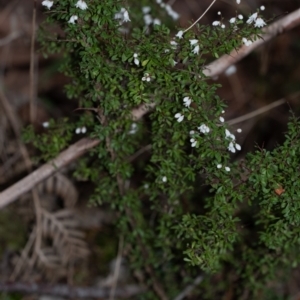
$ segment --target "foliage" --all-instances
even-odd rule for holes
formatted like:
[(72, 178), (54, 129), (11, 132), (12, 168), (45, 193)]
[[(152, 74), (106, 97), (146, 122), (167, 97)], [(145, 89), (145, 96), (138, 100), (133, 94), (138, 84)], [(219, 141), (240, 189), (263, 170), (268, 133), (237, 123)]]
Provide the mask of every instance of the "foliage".
[[(70, 142), (75, 128), (86, 124), (91, 137), (100, 139), (102, 143), (92, 152), (90, 158), (82, 160), (75, 175), (94, 181), (95, 191), (91, 200), (93, 204), (107, 203), (114, 209), (120, 212), (118, 223), (120, 231), (129, 247), (128, 259), (132, 268), (147, 274), (146, 283), (154, 289), (143, 297), (150, 299), (162, 298), (160, 290), (169, 297), (173, 297), (200, 272), (205, 272), (206, 279), (213, 280), (215, 273), (229, 272), (232, 285), (237, 285), (236, 294), (242, 294), (247, 290), (257, 296), (268, 282), (283, 268), (290, 269), (298, 265), (299, 259), (297, 252), (300, 243), (299, 232), (299, 182), (297, 178), (299, 170), (300, 148), (299, 140), (300, 126), (299, 120), (292, 115), (285, 143), (271, 152), (260, 149), (238, 162), (232, 162), (230, 153), (241, 149), (221, 116), (226, 104), (216, 95), (218, 85), (211, 82), (204, 74), (204, 66), (212, 60), (241, 46), (243, 38), (258, 37), (261, 30), (239, 18), (226, 26), (197, 25), (183, 34), (183, 38), (177, 37), (170, 18), (163, 24), (144, 25), (140, 2), (128, 1), (131, 22), (122, 22), (122, 1), (89, 1), (87, 10), (76, 9), (74, 0), (59, 0), (48, 13), (48, 21), (59, 25), (63, 33), (49, 39), (44, 36), (42, 42), (46, 53), (61, 52), (66, 56), (60, 70), (73, 79), (66, 89), (67, 97), (78, 99), (80, 108), (93, 108), (96, 118), (92, 119), (85, 109), (77, 122), (61, 125), (61, 133), (50, 126), (49, 133), (34, 137), (33, 142), (44, 154), (44, 159), (56, 154)], [(132, 120), (131, 110), (143, 104), (150, 112), (143, 120)], [(139, 157), (131, 159), (139, 150), (151, 145), (151, 156), (147, 150)], [(158, 16), (164, 14), (157, 4), (147, 3)], [(214, 298), (227, 287), (217, 287), (214, 295), (208, 296)], [(209, 295), (209, 284), (203, 284), (202, 289)], [(79, 18), (74, 24), (67, 21), (75, 15)]]

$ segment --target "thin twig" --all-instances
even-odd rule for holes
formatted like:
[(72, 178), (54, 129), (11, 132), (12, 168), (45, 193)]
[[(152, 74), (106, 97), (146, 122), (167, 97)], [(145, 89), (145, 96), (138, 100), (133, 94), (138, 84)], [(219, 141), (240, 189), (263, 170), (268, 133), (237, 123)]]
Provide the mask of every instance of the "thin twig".
[(129, 157), (128, 157), (127, 161), (130, 162), (134, 161), (138, 156), (147, 151), (151, 150), (152, 146), (153, 145), (149, 144), (145, 146), (140, 149)]
[(119, 241), (118, 253), (115, 265), (113, 277), (112, 287), (111, 287), (109, 299), (112, 300), (114, 299), (116, 291), (118, 279), (120, 272), (120, 271), (122, 260), (124, 242), (124, 238), (121, 234)]
[(281, 99), (276, 101), (270, 104), (256, 110), (252, 112), (228, 121), (227, 123), (230, 125), (232, 125), (243, 122), (249, 119), (253, 118), (270, 110), (285, 103), (286, 103), (285, 97)]
[(14, 40), (21, 36), (21, 32), (19, 31), (14, 31), (5, 37), (1, 39), (0, 40), (0, 47), (1, 47), (8, 44)]
[(240, 117), (235, 118), (228, 121), (226, 122), (230, 125), (232, 125), (243, 122), (249, 119), (253, 118), (270, 110), (283, 104), (288, 103), (288, 101), (298, 97), (300, 96), (300, 90), (299, 92), (293, 93), (293, 94), (280, 99), (270, 104), (260, 108), (254, 111), (244, 115)]
[(36, 11), (37, 1), (35, 0), (33, 2), (32, 28), (30, 52), (30, 100), (30, 120), (31, 124), (33, 124), (35, 117), (35, 78), (34, 74), (35, 58), (35, 43), (36, 23)]
[(174, 298), (174, 300), (181, 300), (183, 299), (191, 293), (193, 289), (197, 287), (203, 280), (203, 276), (201, 275), (200, 275), (196, 277), (192, 283), (193, 284), (188, 285), (181, 293)]
[(184, 33), (188, 31), (188, 30), (192, 28), (195, 24), (201, 20), (201, 19), (208, 11), (216, 1), (217, 0), (213, 0), (211, 4), (209, 6), (199, 18), (189, 27), (182, 32)]

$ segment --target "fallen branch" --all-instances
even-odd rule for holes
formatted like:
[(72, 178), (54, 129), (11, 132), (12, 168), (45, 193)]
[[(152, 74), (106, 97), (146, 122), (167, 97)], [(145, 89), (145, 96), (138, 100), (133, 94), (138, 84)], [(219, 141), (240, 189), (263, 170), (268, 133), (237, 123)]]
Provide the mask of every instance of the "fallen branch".
[[(0, 282), (0, 292), (19, 292), (29, 294), (35, 294), (50, 295), (58, 297), (65, 297), (69, 299), (84, 298), (96, 298), (107, 299), (109, 296), (110, 290), (109, 288), (91, 287), (73, 287), (65, 285), (46, 285), (30, 283), (8, 283)], [(140, 287), (136, 285), (126, 285), (128, 286), (120, 287), (116, 288), (115, 293), (115, 298), (129, 298), (146, 291)]]
[[(0, 208), (2, 208), (15, 200), (23, 194), (29, 191), (37, 184), (41, 182), (58, 170), (85, 153), (90, 149), (96, 146), (100, 143), (100, 140), (94, 140), (85, 138), (72, 145), (64, 151), (54, 160), (42, 166), (30, 174), (1, 193), (0, 194)], [(300, 24), (300, 8), (290, 14), (272, 24), (264, 29), (264, 34), (262, 35), (262, 39), (256, 41), (249, 46), (243, 46), (237, 51), (234, 50), (230, 55), (225, 55), (205, 67), (204, 73), (209, 77), (212, 77), (220, 74), (229, 67), (242, 59), (259, 46), (282, 33), (292, 29)], [(132, 111), (133, 120), (137, 120), (139, 119), (153, 108), (154, 108), (154, 104), (149, 104), (145, 105), (142, 105)]]
[(0, 209), (14, 201), (19, 197), (32, 189), (36, 185), (46, 179), (52, 175), (57, 171), (84, 154), (90, 149), (96, 146), (100, 143), (100, 140), (92, 139), (88, 138), (84, 138), (69, 147), (61, 153), (53, 160), (45, 164), (27, 176), (11, 186), (5, 190), (0, 194)]

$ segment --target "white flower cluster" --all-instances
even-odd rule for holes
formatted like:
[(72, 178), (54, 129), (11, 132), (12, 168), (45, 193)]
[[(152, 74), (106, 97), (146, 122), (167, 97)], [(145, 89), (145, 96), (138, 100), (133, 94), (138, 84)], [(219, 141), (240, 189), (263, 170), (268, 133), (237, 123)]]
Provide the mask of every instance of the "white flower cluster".
[(233, 153), (237, 152), (236, 151), (236, 150), (240, 151), (241, 150), (241, 146), (240, 145), (236, 143), (235, 139), (235, 135), (231, 133), (228, 129), (225, 129), (225, 139), (229, 140), (228, 150)]
[[(192, 103), (192, 99), (189, 97), (187, 96), (183, 98), (183, 105), (186, 107), (190, 107), (191, 103)], [(184, 115), (180, 113), (176, 113), (174, 117), (176, 118), (179, 123), (183, 121), (184, 117)]]
[[(198, 135), (199, 137), (199, 133), (198, 133), (193, 130), (191, 131), (190, 132), (191, 137), (190, 139), (191, 147), (196, 147), (196, 146), (198, 142), (196, 138)], [(197, 129), (201, 132), (200, 133), (206, 134), (210, 132), (210, 128), (206, 125), (205, 124), (201, 124)]]
[(86, 10), (88, 7), (85, 1), (81, 0), (78, 0), (75, 6), (77, 7), (75, 8), (80, 8), (82, 10)]
[(184, 32), (185, 31), (180, 30), (175, 36), (180, 39), (182, 39)]
[(214, 26), (219, 26), (224, 29), (226, 27), (225, 24), (224, 24), (220, 21), (215, 21), (211, 24)]
[(134, 62), (137, 66), (139, 66), (139, 63), (138, 54), (136, 53), (133, 54)]
[(206, 125), (204, 124), (200, 124), (202, 125), (198, 127), (198, 129), (201, 133), (206, 134), (210, 132), (210, 128)]
[[(76, 4), (75, 5), (76, 8), (79, 8), (83, 10), (86, 10), (88, 7), (85, 1), (81, 0), (78, 0)], [(42, 0), (42, 5), (48, 8), (49, 10), (52, 7), (53, 3), (53, 1), (48, 0), (44, 0), (43, 2)]]
[[(76, 4), (75, 3), (75, 7), (80, 9), (82, 10), (86, 10), (88, 7), (85, 1), (81, 0), (78, 0)], [(42, 5), (48, 8), (49, 10), (53, 5), (53, 1), (48, 0), (44, 0), (43, 2), (42, 0)], [(72, 15), (69, 20), (68, 23), (73, 24), (75, 24), (75, 21), (79, 20), (77, 15)]]
[(87, 132), (87, 130), (85, 126), (84, 126), (80, 128), (76, 128), (75, 133), (78, 134), (82, 133), (83, 134)]
[(151, 24), (157, 25), (161, 25), (161, 20), (157, 18), (153, 18), (150, 13), (151, 9), (149, 6), (144, 6), (143, 8), (142, 6), (142, 11), (144, 15), (144, 21), (146, 26), (149, 26)]
[(75, 20), (76, 22), (78, 20), (78, 16), (76, 15), (72, 15), (69, 20), (68, 23), (75, 24)]
[(193, 50), (192, 49), (192, 53), (197, 54), (199, 53), (200, 48), (198, 44), (198, 40), (196, 39), (191, 39), (193, 40), (189, 40), (191, 46), (195, 46)]
[(43, 2), (42, 0), (42, 5), (48, 8), (49, 10), (53, 5), (53, 1), (45, 0)]
[(156, 0), (156, 3), (160, 5), (160, 7), (165, 9), (168, 15), (175, 21), (179, 19), (180, 15), (172, 9), (172, 8), (169, 4), (165, 4), (162, 0)]
[(128, 134), (132, 135), (136, 133), (138, 129), (138, 127), (136, 123), (132, 123), (131, 125), (130, 132), (129, 130)]
[(144, 76), (142, 77), (142, 81), (145, 81), (150, 82), (151, 80), (151, 75), (148, 73), (144, 73)]
[(183, 121), (184, 117), (185, 116), (180, 113), (176, 113), (174, 117), (176, 118), (179, 123)]
[[(258, 17), (258, 13), (257, 12), (253, 14), (252, 14), (247, 21), (247, 24), (251, 24), (254, 23), (254, 27), (258, 27), (259, 28), (265, 26), (266, 24), (262, 18), (260, 17)], [(263, 10), (266, 8), (263, 6), (260, 8)]]
[(127, 10), (123, 7), (122, 7), (120, 11), (121, 12), (116, 13), (114, 17), (114, 19), (119, 20), (119, 24), (123, 24), (122, 23), (131, 21), (129, 17), (129, 14)]
[(186, 96), (186, 98), (185, 96), (183, 100), (184, 106), (189, 107), (190, 107), (190, 105), (192, 101), (192, 99)]
[[(258, 12), (255, 12), (250, 16), (246, 22), (249, 25), (253, 23), (254, 25), (254, 27), (260, 28), (266, 25), (265, 21), (259, 16)], [(243, 20), (243, 15), (240, 14), (235, 17), (230, 18), (229, 21), (230, 24), (234, 24), (239, 20)], [(221, 21), (213, 21), (212, 25), (215, 26), (221, 26), (221, 28), (225, 28), (225, 24)], [(247, 39), (248, 38), (243, 37), (242, 40), (243, 44), (247, 46), (250, 46), (252, 43), (252, 41)], [(181, 38), (183, 33), (182, 32), (181, 36), (179, 31), (176, 36), (180, 38)], [(261, 11), (265, 10), (265, 8), (266, 7), (262, 6), (260, 8)], [(240, 2), (241, 1), (237, 0), (237, 4), (240, 4)], [(218, 15), (221, 15), (221, 13), (219, 10)]]
[[(226, 167), (223, 168), (228, 172), (230, 171), (230, 167), (226, 166)], [(217, 168), (220, 169), (222, 168), (222, 164), (217, 164)]]
[(242, 41), (244, 45), (249, 46), (252, 44), (252, 41), (245, 38), (242, 38)]

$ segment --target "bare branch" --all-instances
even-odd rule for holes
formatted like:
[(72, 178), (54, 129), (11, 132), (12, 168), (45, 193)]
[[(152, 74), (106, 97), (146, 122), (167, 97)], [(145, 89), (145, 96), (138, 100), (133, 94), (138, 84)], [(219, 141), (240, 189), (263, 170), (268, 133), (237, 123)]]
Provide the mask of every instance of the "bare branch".
[(83, 138), (65, 150), (56, 158), (48, 163), (45, 164), (27, 176), (0, 193), (0, 208), (2, 208), (14, 201), (19, 197), (25, 193), (29, 191), (36, 185), (52, 175), (57, 171), (84, 154), (90, 149), (94, 148), (96, 146), (100, 143), (100, 140), (87, 138)]
[(8, 44), (14, 40), (20, 37), (21, 36), (21, 32), (19, 31), (14, 31), (5, 37), (1, 39), (0, 40), (0, 47), (4, 46), (4, 45)]
[[(17, 283), (19, 282), (12, 283), (8, 283), (0, 282), (0, 292), (19, 292), (29, 294), (43, 294), (69, 298), (71, 299), (78, 298), (98, 298), (105, 299), (109, 297), (110, 288), (88, 287), (72, 287), (65, 285), (48, 285), (25, 283)], [(145, 290), (140, 287), (136, 285), (128, 285), (121, 288), (117, 288), (115, 291), (115, 296), (118, 298), (127, 298), (132, 297), (145, 291)]]

